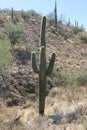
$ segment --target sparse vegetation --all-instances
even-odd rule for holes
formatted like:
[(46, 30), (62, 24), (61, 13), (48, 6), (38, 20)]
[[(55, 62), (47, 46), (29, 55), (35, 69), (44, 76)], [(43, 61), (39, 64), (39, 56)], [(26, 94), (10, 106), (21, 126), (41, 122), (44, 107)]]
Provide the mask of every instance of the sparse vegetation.
[(32, 9), (27, 12), (29, 12), (31, 16), (37, 17), (41, 15), (39, 14), (34, 10)]
[(25, 34), (22, 28), (12, 23), (6, 23), (6, 28), (8, 37), (10, 40), (12, 45), (15, 45), (17, 43), (23, 43), (25, 39)]
[(1, 17), (0, 19), (0, 27), (4, 27), (5, 23), (5, 22)]
[(59, 23), (64, 24), (65, 22), (65, 16), (64, 15), (60, 15), (58, 21)]
[(82, 32), (78, 34), (78, 38), (84, 42), (85, 43), (87, 43), (87, 32)]
[(51, 25), (49, 26), (54, 25), (55, 21), (55, 16), (54, 12), (50, 12), (47, 16), (47, 18), (50, 24)]
[(78, 34), (80, 32), (84, 32), (85, 28), (84, 30), (83, 25), (81, 26), (78, 25), (78, 22), (75, 21), (75, 27), (74, 25), (72, 26), (71, 27), (73, 31), (74, 34)]
[(22, 11), (21, 13), (22, 17), (24, 20), (24, 21), (28, 23), (29, 21), (29, 17), (30, 19), (29, 13), (27, 12)]
[(63, 72), (55, 70), (54, 71), (52, 77), (54, 83), (58, 85), (59, 86), (69, 87), (76, 86), (86, 86), (87, 84), (87, 71), (86, 70), (72, 71), (67, 71)]
[(34, 10), (30, 10), (26, 12), (24, 11), (21, 12), (21, 15), (25, 22), (29, 24), (31, 23), (32, 24), (31, 20), (31, 16), (37, 19), (39, 15), (40, 18), (40, 15), (36, 12)]
[(0, 40), (0, 73), (3, 72), (5, 73), (9, 71), (9, 67), (12, 57), (11, 52), (10, 54), (10, 50), (11, 46), (9, 45), (11, 45), (10, 42), (11, 41), (5, 40)]

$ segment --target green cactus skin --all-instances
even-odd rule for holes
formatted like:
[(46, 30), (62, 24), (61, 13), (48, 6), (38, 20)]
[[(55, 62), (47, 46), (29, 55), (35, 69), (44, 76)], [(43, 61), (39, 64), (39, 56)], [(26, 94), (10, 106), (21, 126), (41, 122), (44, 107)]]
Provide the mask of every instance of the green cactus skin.
[(35, 73), (37, 73), (39, 76), (39, 115), (42, 115), (43, 117), (44, 113), (45, 104), (46, 90), (46, 86), (47, 76), (51, 74), (52, 72), (55, 60), (55, 53), (53, 53), (49, 63), (48, 67), (46, 67), (46, 49), (45, 34), (46, 21), (46, 17), (43, 17), (42, 25), (41, 36), (41, 43), (40, 58), (40, 64), (39, 69), (38, 69), (36, 61), (36, 57), (34, 51), (32, 54), (32, 67)]
[(38, 74), (39, 72), (39, 71), (36, 64), (36, 60), (35, 53), (32, 53), (32, 67), (34, 71), (34, 72)]
[(40, 67), (39, 80), (39, 113), (40, 115), (44, 115), (45, 99), (46, 93), (46, 82), (47, 78), (46, 73), (46, 51), (45, 53), (46, 50), (44, 46), (41, 47), (40, 60)]
[(53, 70), (55, 59), (55, 53), (53, 53), (50, 60), (48, 67), (46, 72), (47, 76), (51, 75), (51, 74)]

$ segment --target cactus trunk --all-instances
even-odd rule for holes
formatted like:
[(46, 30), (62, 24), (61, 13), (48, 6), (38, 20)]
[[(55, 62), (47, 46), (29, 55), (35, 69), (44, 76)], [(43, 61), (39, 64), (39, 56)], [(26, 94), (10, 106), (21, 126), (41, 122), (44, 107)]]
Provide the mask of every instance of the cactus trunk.
[(46, 73), (43, 79), (43, 75), (39, 74), (39, 113), (40, 115), (44, 115), (45, 102), (46, 90)]
[[(45, 102), (46, 90), (46, 50), (44, 46), (41, 48), (40, 64), (40, 68), (39, 79), (39, 111), (40, 115), (44, 115)], [(42, 70), (42, 68), (43, 68), (43, 69)]]
[(43, 79), (42, 77), (44, 77), (39, 74), (39, 113), (40, 115), (44, 115), (45, 102), (46, 90), (46, 75)]

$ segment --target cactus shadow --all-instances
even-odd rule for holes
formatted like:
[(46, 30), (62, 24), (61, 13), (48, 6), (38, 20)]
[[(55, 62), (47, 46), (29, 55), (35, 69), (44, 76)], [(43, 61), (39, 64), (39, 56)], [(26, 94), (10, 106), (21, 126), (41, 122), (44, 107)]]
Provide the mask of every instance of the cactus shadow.
[(50, 115), (49, 114), (48, 119), (51, 119), (54, 124), (60, 124), (62, 119), (63, 119), (63, 116), (60, 114), (52, 114), (54, 115)]
[(51, 115), (48, 116), (48, 119), (51, 119), (54, 124), (68, 123), (73, 123), (71, 122), (78, 121), (79, 120), (81, 116), (79, 112), (79, 114), (75, 111), (71, 112), (69, 112), (64, 114), (62, 113), (55, 114)]

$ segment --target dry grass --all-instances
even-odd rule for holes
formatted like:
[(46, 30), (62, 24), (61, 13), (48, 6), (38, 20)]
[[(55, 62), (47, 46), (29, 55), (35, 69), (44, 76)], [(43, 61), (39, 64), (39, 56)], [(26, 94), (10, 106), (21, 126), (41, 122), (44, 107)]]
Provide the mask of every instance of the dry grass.
[[(66, 91), (66, 89), (61, 87), (59, 88), (56, 87), (52, 89), (46, 99), (45, 114), (45, 116), (43, 117), (39, 117), (38, 114), (38, 103), (37, 101), (33, 102), (27, 101), (23, 106), (17, 107), (0, 107), (0, 130), (39, 130), (47, 130), (45, 129), (52, 130), (52, 129), (59, 130), (87, 130), (87, 124), (86, 126), (87, 118), (87, 89), (86, 87), (74, 88), (76, 89), (74, 92), (73, 88)], [(72, 93), (73, 90), (73, 95)], [(67, 94), (68, 93), (70, 94)]]

